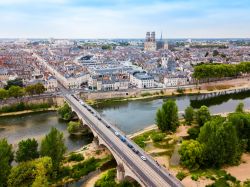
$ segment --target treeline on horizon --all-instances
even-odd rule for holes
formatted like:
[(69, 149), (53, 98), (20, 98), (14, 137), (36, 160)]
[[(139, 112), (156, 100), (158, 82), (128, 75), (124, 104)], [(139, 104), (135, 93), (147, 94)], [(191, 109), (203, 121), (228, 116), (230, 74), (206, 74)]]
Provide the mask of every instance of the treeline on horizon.
[(194, 67), (194, 70), (193, 77), (198, 80), (213, 78), (235, 77), (236, 77), (243, 73), (250, 73), (250, 62), (242, 62), (238, 64), (201, 64)]

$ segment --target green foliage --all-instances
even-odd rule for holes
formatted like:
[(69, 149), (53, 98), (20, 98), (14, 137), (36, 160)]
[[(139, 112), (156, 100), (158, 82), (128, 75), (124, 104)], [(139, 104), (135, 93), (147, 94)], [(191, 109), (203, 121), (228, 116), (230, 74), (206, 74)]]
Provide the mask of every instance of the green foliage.
[(29, 104), (21, 102), (19, 103), (8, 106), (5, 106), (1, 108), (0, 109), (0, 113), (5, 113), (14, 112), (26, 110), (33, 110), (42, 109), (46, 109), (52, 106), (53, 105), (48, 103), (34, 104)]
[(9, 94), (7, 90), (0, 88), (0, 99), (5, 99), (9, 97)]
[(81, 126), (80, 122), (78, 122), (70, 121), (68, 124), (67, 129), (70, 134), (76, 133), (76, 132), (80, 130)]
[(176, 178), (180, 180), (181, 181), (186, 177), (186, 173), (185, 173), (181, 171), (180, 171), (176, 174)]
[(7, 85), (5, 87), (6, 91), (7, 90), (12, 86), (14, 86), (23, 87), (23, 83), (22, 79), (18, 78), (16, 79), (7, 81)]
[(51, 157), (53, 166), (53, 170), (57, 171), (63, 158), (64, 153), (66, 152), (66, 148), (64, 144), (64, 142), (63, 133), (59, 132), (56, 128), (52, 127), (50, 132), (45, 137), (42, 141), (41, 144), (40, 152), (41, 156), (47, 156)]
[(45, 92), (45, 86), (44, 88), (43, 84), (39, 83), (36, 84), (27, 86), (26, 88), (25, 86), (25, 92), (29, 95), (41, 94)]
[(235, 112), (239, 112), (243, 113), (244, 111), (244, 102), (243, 104), (242, 102), (238, 104), (235, 110)]
[(66, 120), (67, 121), (68, 121), (73, 118), (73, 113), (70, 107), (66, 102), (62, 107), (59, 108), (58, 112), (62, 119)]
[(166, 136), (166, 134), (165, 133), (161, 133), (155, 132), (156, 133), (152, 133), (151, 136), (150, 136), (154, 143), (155, 142), (159, 142), (163, 140)]
[(158, 127), (161, 131), (170, 131), (175, 132), (177, 127), (179, 126), (178, 113), (178, 108), (175, 101), (171, 99), (168, 99), (157, 112), (156, 115), (156, 123)]
[(241, 63), (236, 65), (230, 64), (204, 64), (196, 66), (195, 66), (194, 70), (193, 77), (199, 80), (202, 79), (215, 78), (230, 77), (234, 77), (240, 74), (241, 73), (249, 73), (250, 71), (250, 62), (243, 62)]
[(33, 139), (22, 140), (22, 141), (18, 143), (18, 149), (16, 153), (16, 161), (18, 162), (22, 162), (31, 160), (39, 157), (38, 149), (38, 145), (37, 141), (33, 138)]
[(98, 160), (92, 157), (93, 158), (88, 159), (83, 162), (73, 166), (72, 170), (71, 171), (71, 177), (75, 179), (78, 179), (85, 175), (86, 175), (92, 171), (95, 171), (98, 165)]
[(112, 50), (113, 46), (112, 48), (112, 45), (103, 45), (101, 48), (104, 50)]
[(78, 162), (84, 160), (84, 159), (83, 155), (79, 153), (80, 154), (72, 153), (71, 153), (67, 160), (70, 162), (71, 161), (77, 161)]
[(0, 187), (5, 187), (7, 183), (7, 179), (10, 173), (11, 167), (11, 162), (13, 161), (14, 155), (12, 149), (12, 145), (9, 145), (6, 139), (0, 139)]
[(243, 113), (239, 112), (241, 113), (235, 113), (229, 114), (228, 119), (233, 125), (236, 128), (237, 134), (241, 142), (243, 149), (249, 152), (250, 150), (250, 114), (248, 113)]
[(190, 106), (185, 109), (185, 114), (184, 115), (185, 121), (187, 125), (191, 125), (193, 121), (194, 113), (194, 111), (192, 107)]
[(116, 170), (115, 169), (111, 169), (109, 170), (104, 174), (103, 174), (101, 178), (97, 180), (94, 186), (97, 187), (116, 187), (117, 185), (117, 183), (115, 181), (116, 174)]
[(181, 158), (181, 164), (186, 167), (193, 170), (198, 169), (202, 164), (203, 166), (204, 156), (205, 156), (204, 153), (205, 146), (197, 141), (195, 140), (190, 140), (186, 141), (183, 141), (181, 145), (181, 147), (179, 151)]
[(203, 126), (205, 123), (206, 122), (210, 120), (211, 118), (211, 117), (208, 107), (207, 107), (203, 105), (203, 106), (200, 107), (196, 113), (196, 120), (199, 126)]
[(152, 94), (148, 92), (143, 93), (141, 95), (142, 97), (151, 96)]
[(189, 128), (187, 132), (189, 135), (190, 139), (194, 139), (195, 141), (196, 137), (197, 139), (200, 132), (200, 128), (198, 127), (192, 127), (190, 128)]
[(206, 157), (205, 162), (207, 166), (212, 166), (219, 167), (223, 165), (224, 164), (234, 164), (238, 163), (239, 159), (240, 159), (241, 151), (239, 142), (236, 130), (232, 123), (226, 121), (221, 117), (217, 117), (208, 122), (202, 127), (201, 127), (198, 139), (199, 142), (205, 145), (205, 153)]
[(116, 171), (115, 169), (111, 169), (109, 170), (101, 176), (101, 178), (97, 180), (94, 186), (97, 187), (139, 187), (140, 185), (138, 183), (134, 182), (130, 182), (126, 180), (125, 180), (118, 184), (115, 179), (116, 177)]
[(250, 179), (249, 179), (245, 181), (244, 180), (243, 187), (250, 187)]
[(8, 90), (8, 95), (11, 97), (15, 97), (16, 98), (20, 97), (24, 95), (24, 89), (18, 86), (11, 86)]
[(37, 187), (41, 186), (46, 187), (48, 186), (48, 180), (47, 176), (51, 173), (52, 169), (52, 163), (51, 158), (47, 157), (44, 157), (34, 160), (20, 163), (18, 166), (12, 168), (8, 180), (8, 187), (24, 187), (28, 186)]
[(134, 138), (134, 141), (139, 147), (144, 148), (145, 148), (146, 145), (145, 141), (148, 140), (144, 137), (142, 136), (138, 136)]

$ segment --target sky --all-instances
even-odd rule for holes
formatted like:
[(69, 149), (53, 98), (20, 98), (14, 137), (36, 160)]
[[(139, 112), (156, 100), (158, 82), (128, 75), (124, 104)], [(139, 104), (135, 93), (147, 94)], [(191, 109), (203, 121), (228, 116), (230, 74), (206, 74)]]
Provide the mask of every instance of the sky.
[(77, 38), (81, 39), (86, 38), (144, 38), (147, 31), (155, 31), (159, 39), (161, 31), (164, 38), (250, 38), (250, 0), (0, 0), (0, 38)]

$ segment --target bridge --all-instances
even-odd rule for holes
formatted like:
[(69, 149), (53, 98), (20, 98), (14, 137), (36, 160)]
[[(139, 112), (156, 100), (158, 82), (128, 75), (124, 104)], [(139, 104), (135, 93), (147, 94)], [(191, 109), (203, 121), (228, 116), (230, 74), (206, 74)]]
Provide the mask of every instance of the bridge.
[(106, 147), (111, 153), (115, 159), (117, 163), (117, 178), (119, 182), (125, 179), (132, 179), (138, 182), (141, 186), (146, 187), (179, 187), (183, 186), (178, 179), (177, 179), (172, 175), (164, 168), (156, 162), (139, 147), (134, 143), (115, 127), (104, 119), (91, 107), (68, 92), (66, 94), (65, 90), (63, 95), (67, 103), (71, 106), (72, 110), (77, 114), (79, 118), (83, 123), (89, 127), (94, 135), (94, 142), (98, 145), (102, 145)]
[[(73, 91), (68, 90), (62, 85), (58, 76), (58, 72), (51, 67), (47, 62), (34, 52), (33, 56), (37, 57), (41, 64), (45, 65), (46, 68), (58, 79), (59, 87), (61, 91), (61, 94), (72, 109), (78, 116), (81, 121), (90, 128), (94, 136), (94, 142), (98, 145), (102, 145), (106, 147), (111, 153), (115, 159), (117, 163), (117, 178), (120, 182), (125, 179), (132, 179), (136, 181), (143, 187), (182, 187), (181, 182), (172, 175), (164, 168), (157, 163), (139, 147), (135, 144), (121, 132), (115, 127), (100, 116), (97, 111), (92, 108), (82, 101), (75, 96)], [(29, 52), (33, 51), (27, 50)]]

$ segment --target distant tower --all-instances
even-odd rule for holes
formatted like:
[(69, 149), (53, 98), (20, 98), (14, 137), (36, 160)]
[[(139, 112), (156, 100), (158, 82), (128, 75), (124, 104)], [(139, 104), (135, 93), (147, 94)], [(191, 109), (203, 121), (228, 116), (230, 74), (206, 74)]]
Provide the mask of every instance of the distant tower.
[(162, 49), (168, 49), (168, 45), (166, 40), (163, 39), (162, 34), (161, 32), (161, 36), (160, 39), (157, 43), (157, 50)]
[(151, 41), (154, 42), (155, 42), (155, 32), (151, 32)]
[(147, 51), (156, 51), (156, 45), (155, 32), (147, 32), (146, 34), (146, 38), (144, 44), (144, 50)]

